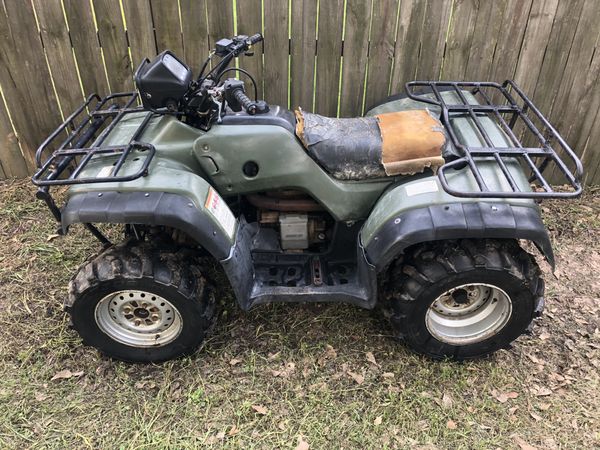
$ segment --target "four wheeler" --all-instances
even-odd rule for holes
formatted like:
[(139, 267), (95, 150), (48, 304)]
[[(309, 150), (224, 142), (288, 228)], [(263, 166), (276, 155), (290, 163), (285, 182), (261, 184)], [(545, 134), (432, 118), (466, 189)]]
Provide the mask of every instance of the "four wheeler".
[[(294, 112), (258, 99), (256, 83), (249, 72), (228, 65), (263, 39), (260, 34), (219, 40), (197, 76), (169, 50), (150, 61), (146, 59), (135, 72), (136, 92), (89, 97), (37, 150), (38, 170), (32, 179), (65, 234), (74, 223), (82, 223), (104, 246), (81, 266), (70, 282), (66, 309), (83, 341), (115, 359), (140, 362), (162, 361), (195, 351), (210, 331), (221, 290), (207, 270), (207, 260), (221, 266), (243, 311), (267, 302), (344, 302), (370, 309), (381, 303), (390, 314), (392, 331), (415, 351), (434, 358), (468, 359), (484, 356), (504, 347), (526, 331), (543, 307), (544, 284), (536, 260), (521, 245), (529, 240), (553, 267), (553, 251), (535, 200), (580, 195), (582, 166), (573, 151), (515, 83), (414, 81), (406, 84), (406, 95), (392, 98), (357, 118), (328, 118), (298, 109)], [(111, 242), (96, 224), (121, 224), (124, 236), (123, 242)], [(66, 202), (60, 208), (49, 190), (56, 185), (69, 185)], [(560, 191), (552, 189), (544, 171), (564, 180)], [(232, 76), (237, 70), (253, 83), (249, 98), (243, 81)]]

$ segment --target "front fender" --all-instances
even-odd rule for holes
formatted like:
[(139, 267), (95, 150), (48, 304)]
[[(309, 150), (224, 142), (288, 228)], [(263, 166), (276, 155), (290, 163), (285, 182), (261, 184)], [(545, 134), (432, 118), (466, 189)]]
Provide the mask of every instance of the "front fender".
[(411, 245), (432, 241), (470, 238), (475, 239), (493, 238), (522, 239), (532, 241), (544, 255), (554, 269), (554, 256), (550, 240), (536, 204), (532, 200), (514, 199), (501, 199), (485, 201), (454, 197), (444, 192), (436, 176), (432, 176), (398, 186), (385, 193), (379, 200), (369, 218), (363, 226), (360, 237), (369, 261), (380, 272)]
[[(91, 192), (75, 194), (68, 201), (62, 211), (62, 224), (64, 232), (72, 223), (112, 223), (153, 225), (168, 226), (183, 231), (216, 258), (221, 261), (227, 259), (234, 243), (235, 233), (237, 225), (226, 227), (209, 211), (203, 206), (197, 206), (190, 198), (180, 194), (164, 192), (149, 192), (131, 191), (127, 192), (110, 191), (106, 192)], [(229, 208), (223, 202), (221, 208)]]

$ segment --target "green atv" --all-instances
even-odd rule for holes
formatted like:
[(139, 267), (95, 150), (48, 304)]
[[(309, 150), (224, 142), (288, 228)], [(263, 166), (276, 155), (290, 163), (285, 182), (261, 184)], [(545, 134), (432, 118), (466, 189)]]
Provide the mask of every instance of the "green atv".
[[(345, 302), (372, 310), (380, 302), (389, 315), (393, 332), (414, 350), (434, 358), (470, 359), (504, 348), (528, 329), (543, 307), (544, 283), (535, 258), (520, 246), (532, 242), (553, 267), (553, 251), (535, 199), (579, 196), (583, 169), (576, 155), (514, 82), (407, 82), (406, 92), (371, 109), (365, 117), (336, 119), (298, 110), (294, 112), (258, 99), (255, 79), (241, 68), (228, 67), (234, 58), (249, 53), (262, 35), (219, 40), (195, 79), (190, 69), (169, 50), (141, 64), (134, 75), (138, 92), (89, 97), (36, 151), (38, 170), (32, 180), (38, 187), (37, 197), (45, 201), (65, 234), (74, 223), (82, 223), (103, 245), (103, 251), (89, 258), (71, 279), (66, 308), (84, 342), (115, 358), (135, 362), (162, 361), (195, 351), (215, 323), (217, 299), (223, 292), (207, 271), (211, 261), (219, 263), (242, 310), (268, 302)], [(112, 243), (96, 225), (106, 223), (123, 225), (124, 242)], [(69, 185), (65, 205), (58, 207), (49, 189), (58, 185)], [(248, 97), (242, 80), (224, 76), (237, 71), (253, 83), (253, 98)], [(547, 171), (564, 180), (561, 190), (554, 190), (542, 173)]]

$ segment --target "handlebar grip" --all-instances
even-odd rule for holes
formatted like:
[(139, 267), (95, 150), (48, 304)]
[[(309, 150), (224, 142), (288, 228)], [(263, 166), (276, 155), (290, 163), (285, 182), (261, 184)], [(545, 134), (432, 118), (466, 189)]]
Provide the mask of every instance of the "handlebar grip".
[(235, 89), (233, 93), (234, 97), (240, 104), (247, 113), (251, 115), (255, 115), (257, 111), (256, 104), (246, 95), (242, 89)]
[(262, 41), (263, 41), (263, 36), (259, 33), (249, 37), (248, 40), (249, 44), (252, 45), (256, 44)]

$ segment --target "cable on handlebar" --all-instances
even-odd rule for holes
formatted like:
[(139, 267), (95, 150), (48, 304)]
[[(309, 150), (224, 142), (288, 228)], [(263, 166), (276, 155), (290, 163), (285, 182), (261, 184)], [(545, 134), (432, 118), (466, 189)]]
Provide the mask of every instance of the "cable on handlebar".
[(243, 73), (247, 76), (249, 77), (253, 84), (254, 90), (254, 97), (255, 101), (258, 101), (258, 92), (256, 80), (254, 78), (249, 72), (244, 69), (240, 68), (231, 67), (226, 69), (220, 74), (218, 79), (214, 82), (218, 84), (222, 77), (226, 72), (235, 71)]

